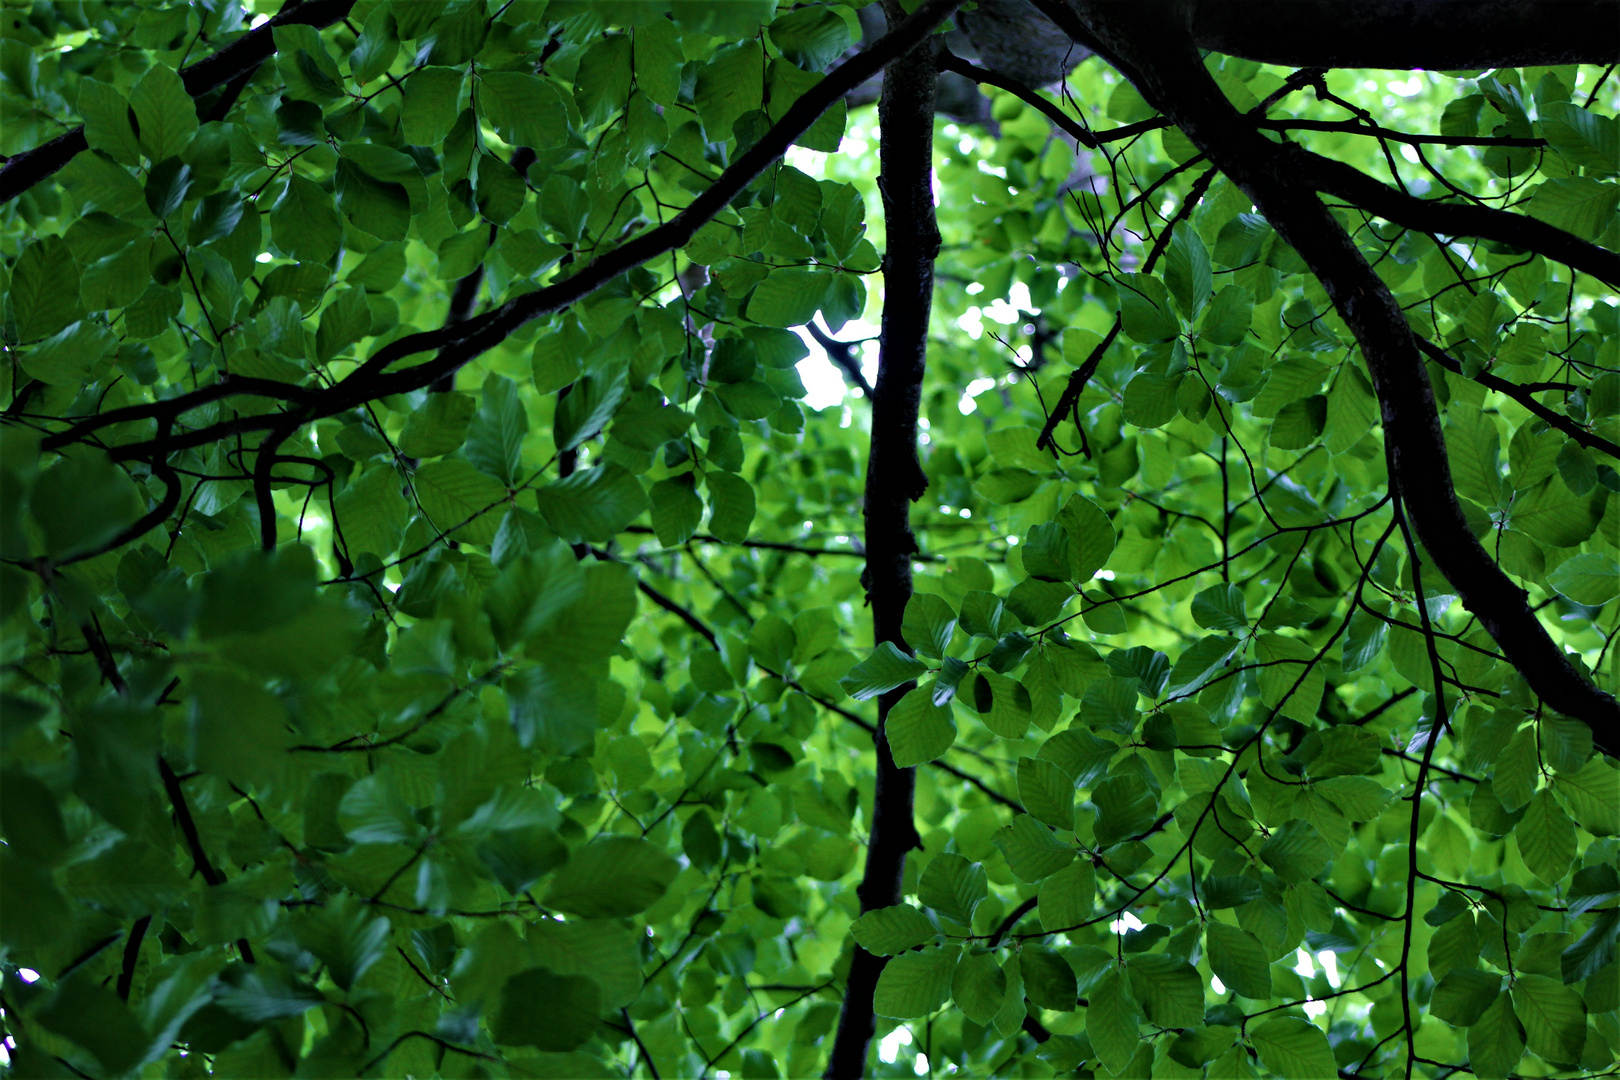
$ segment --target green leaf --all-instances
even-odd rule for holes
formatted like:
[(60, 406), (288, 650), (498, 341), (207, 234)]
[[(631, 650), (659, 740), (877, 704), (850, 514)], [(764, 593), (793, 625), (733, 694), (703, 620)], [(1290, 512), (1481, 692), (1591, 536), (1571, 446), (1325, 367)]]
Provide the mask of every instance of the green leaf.
[(1620, 791), (1620, 771), (1610, 764), (1603, 755), (1591, 758), (1578, 773), (1557, 775), (1553, 780), (1554, 789), (1562, 798), (1572, 818), (1585, 830), (1593, 835), (1606, 837), (1620, 834), (1620, 801), (1615, 798), (1616, 791)]
[(973, 911), (988, 894), (986, 875), (982, 867), (955, 853), (942, 853), (930, 861), (920, 877), (917, 893), (920, 902), (947, 918), (964, 926), (971, 926)]
[(1492, 419), (1478, 410), (1460, 404), (1447, 410), (1446, 445), (1453, 478), (1458, 494), (1484, 507), (1495, 507), (1500, 495), (1499, 435)]
[(863, 914), (852, 925), (851, 932), (858, 944), (873, 955), (893, 956), (935, 940), (939, 931), (920, 910), (909, 905), (903, 904), (874, 909)]
[(351, 561), (363, 552), (371, 552), (384, 559), (396, 550), (410, 517), (410, 511), (402, 492), (400, 478), (391, 463), (373, 467), (357, 480), (350, 483), (335, 499), (336, 523)]
[(1558, 592), (1580, 604), (1597, 607), (1620, 594), (1620, 564), (1611, 556), (1597, 552), (1581, 553), (1560, 564), (1548, 577), (1548, 581)]
[(1574, 825), (1555, 800), (1550, 789), (1542, 788), (1531, 798), (1522, 818), (1515, 827), (1514, 832), (1524, 864), (1544, 882), (1554, 886), (1567, 874), (1577, 849)]
[(886, 641), (878, 644), (871, 655), (851, 669), (840, 682), (846, 693), (858, 700), (866, 700), (899, 687), (919, 677), (929, 670), (927, 665), (916, 657), (907, 655), (891, 642)]
[(124, 1074), (140, 1063), (151, 1039), (127, 1004), (109, 988), (101, 985), (86, 973), (78, 973), (76, 977), (66, 980), (30, 1015), (41, 1027), (82, 1047), (111, 1075)]
[(619, 465), (610, 462), (581, 472), (536, 490), (536, 497), (540, 513), (559, 536), (570, 542), (607, 543), (648, 508), (647, 496), (636, 477)]
[(1191, 609), (1194, 620), (1205, 629), (1237, 633), (1247, 629), (1248, 621), (1244, 596), (1238, 587), (1229, 583), (1209, 587), (1196, 594), (1191, 603)]
[(593, 1037), (601, 1010), (601, 988), (594, 979), (584, 975), (559, 975), (544, 967), (532, 967), (509, 977), (502, 986), (500, 1010), (492, 1022), (493, 1037), (497, 1043), (533, 1046), (542, 1051), (555, 1052), (571, 1050)]
[(1252, 320), (1254, 303), (1253, 296), (1248, 289), (1235, 285), (1229, 285), (1217, 292), (1209, 308), (1204, 312), (1200, 328), (1200, 336), (1218, 345), (1235, 345), (1242, 341), (1247, 334)]
[(1067, 1011), (1075, 1009), (1078, 990), (1075, 973), (1067, 961), (1050, 947), (1039, 943), (1028, 943), (1023, 946), (1020, 955), (1020, 965), (1025, 991), (1031, 1003), (1039, 1007)]
[(933, 659), (942, 659), (953, 635), (957, 622), (957, 612), (944, 598), (932, 593), (914, 592), (908, 600), (902, 624), (902, 635), (918, 654)]
[(1070, 580), (1083, 582), (1090, 581), (1098, 570), (1106, 564), (1116, 545), (1115, 530), (1106, 515), (1096, 504), (1076, 494), (1064, 504), (1056, 519), (1070, 537), (1069, 551), (1071, 562)]
[(130, 120), (130, 101), (126, 95), (107, 83), (86, 78), (79, 81), (77, 109), (84, 122), (86, 142), (91, 149), (104, 151), (123, 165), (136, 166), (140, 164), (141, 148)]
[(470, 395), (451, 392), (430, 394), (421, 407), (410, 415), (398, 441), (400, 451), (409, 456), (419, 458), (438, 457), (459, 448), (466, 439), (467, 429), (477, 404)]
[(1566, 101), (1544, 105), (1539, 109), (1541, 132), (1555, 150), (1572, 164), (1585, 168), (1593, 175), (1612, 175), (1620, 170), (1620, 127), (1613, 117), (1605, 116)]
[(621, 34), (600, 37), (585, 50), (573, 80), (575, 100), (585, 124), (593, 127), (605, 122), (628, 103), (633, 78), (631, 38)]
[(35, 346), (22, 356), (21, 365), (26, 373), (41, 382), (54, 386), (82, 385), (94, 381), (93, 374), (106, 356), (117, 348), (117, 338), (99, 323), (82, 320), (70, 324), (58, 333)]
[(1316, 1080), (1337, 1075), (1337, 1065), (1325, 1033), (1315, 1025), (1296, 1017), (1276, 1016), (1249, 1027), (1249, 1040), (1258, 1053), (1262, 1064), (1268, 1071), (1285, 1080)]
[(574, 383), (571, 391), (559, 401), (554, 421), (553, 435), (559, 451), (573, 449), (600, 432), (612, 418), (624, 396), (626, 385), (623, 371), (617, 371), (610, 375), (594, 374), (585, 376)]
[(770, 327), (792, 327), (810, 322), (823, 303), (831, 276), (820, 271), (805, 268), (789, 267), (773, 270), (754, 290), (747, 304), (747, 317), (760, 325)]
[(57, 461), (40, 475), (33, 486), (30, 509), (43, 534), (46, 554), (56, 561), (93, 552), (106, 545), (137, 520), (144, 511), (143, 501), (132, 479), (99, 451), (85, 450)]
[(949, 997), (959, 950), (951, 945), (903, 953), (890, 959), (884, 966), (874, 991), (873, 1008), (876, 1015), (900, 1019), (922, 1017), (940, 1008)]
[(1038, 895), (1038, 908), (1043, 929), (1052, 932), (1061, 931), (1078, 926), (1092, 915), (1095, 907), (1095, 871), (1089, 860), (1082, 858), (1047, 877), (1041, 884)]
[(702, 501), (695, 491), (693, 473), (656, 482), (649, 492), (652, 524), (660, 543), (669, 548), (678, 547), (695, 535), (702, 517), (703, 507)]
[(1183, 376), (1169, 376), (1143, 370), (1136, 374), (1126, 386), (1123, 403), (1123, 417), (1127, 422), (1142, 428), (1156, 428), (1164, 426), (1176, 417), (1178, 408), (1177, 395)]
[(520, 72), (481, 72), (475, 97), (480, 113), (506, 144), (538, 150), (564, 145), (567, 136), (567, 115), (560, 93), (549, 80)]
[(1196, 969), (1180, 957), (1151, 953), (1135, 956), (1129, 960), (1127, 967), (1133, 992), (1143, 1006), (1149, 1022), (1165, 1028), (1183, 1028), (1195, 1026), (1203, 1021), (1203, 983)]
[(340, 988), (346, 991), (385, 954), (390, 928), (389, 920), (361, 903), (351, 895), (341, 895), (322, 906), (302, 909), (292, 921), (293, 934), (300, 947), (310, 952), (326, 965), (327, 973)]
[(1316, 652), (1303, 641), (1275, 634), (1264, 634), (1255, 638), (1255, 659), (1264, 665), (1258, 676), (1261, 698), (1266, 705), (1276, 708), (1279, 714), (1309, 724), (1313, 721), (1325, 688), (1325, 673), (1320, 663), (1314, 663)]
[(509, 497), (504, 485), (474, 468), (471, 463), (460, 459), (447, 459), (420, 466), (414, 475), (412, 485), (422, 509), (435, 528), (460, 541), (487, 545), (493, 540), (504, 512), (502, 506)]
[(710, 498), (710, 531), (719, 539), (728, 543), (741, 543), (746, 540), (757, 510), (754, 488), (748, 481), (733, 473), (712, 469), (704, 475)]
[(1586, 1008), (1579, 993), (1557, 980), (1543, 975), (1520, 973), (1512, 987), (1512, 998), (1515, 1011), (1523, 1023), (1526, 1044), (1530, 1051), (1551, 1062), (1572, 1064), (1580, 1061), (1586, 1037)]
[(1110, 971), (1087, 993), (1086, 1032), (1094, 1049), (1105, 1068), (1114, 1075), (1122, 1073), (1135, 1054), (1140, 1043), (1139, 1029), (1140, 1011), (1136, 1001), (1130, 996), (1121, 973), (1111, 966)]
[(1535, 189), (1529, 201), (1529, 212), (1535, 217), (1585, 240), (1595, 240), (1613, 223), (1617, 207), (1620, 207), (1620, 185), (1583, 177), (1549, 179)]
[(1501, 995), (1501, 975), (1470, 968), (1453, 968), (1442, 977), (1433, 990), (1430, 1008), (1434, 1015), (1457, 1027), (1470, 1027), (1479, 1021), (1486, 1011)]
[(585, 918), (623, 918), (641, 913), (660, 899), (679, 870), (678, 864), (658, 847), (645, 840), (621, 836), (609, 836), (600, 838), (575, 850), (567, 864), (558, 871), (546, 893), (545, 904), (558, 910)]
[(1563, 980), (1567, 985), (1592, 977), (1615, 963), (1617, 952), (1617, 938), (1620, 934), (1620, 911), (1610, 908), (1599, 912), (1591, 927), (1573, 944), (1560, 954), (1560, 969)]
[(993, 952), (973, 950), (963, 955), (954, 972), (952, 983), (952, 996), (964, 1015), (977, 1024), (989, 1024), (1001, 1009), (1007, 993), (1007, 977)]
[(1010, 824), (998, 830), (994, 837), (995, 844), (1000, 849), (1015, 877), (1024, 882), (1039, 882), (1071, 863), (1075, 857), (1075, 850), (1057, 838), (1049, 828), (1027, 814), (1015, 814)]
[(762, 47), (753, 41), (720, 47), (714, 52), (707, 63), (697, 71), (693, 99), (709, 142), (724, 142), (732, 136), (734, 123), (745, 114), (761, 107), (764, 58)]
[(31, 242), (24, 248), (11, 269), (10, 300), (20, 336), (26, 342), (53, 335), (81, 317), (79, 272), (67, 244), (58, 236), (47, 236)]
[(1334, 850), (1322, 837), (1315, 827), (1306, 821), (1294, 819), (1285, 822), (1271, 834), (1260, 850), (1260, 857), (1284, 882), (1297, 883), (1309, 880), (1322, 870), (1334, 854)]
[(769, 25), (770, 40), (786, 58), (801, 68), (810, 71), (821, 71), (844, 53), (852, 42), (848, 26), (829, 6), (819, 4), (802, 7), (778, 18)]
[(1058, 829), (1074, 829), (1075, 786), (1071, 777), (1061, 768), (1049, 760), (1032, 757), (1019, 758), (1017, 773), (1020, 800), (1029, 814), (1039, 821)]
[(949, 704), (935, 705), (928, 690), (920, 688), (910, 691), (892, 707), (885, 720), (884, 730), (895, 764), (903, 768), (922, 764), (942, 757), (956, 741), (956, 727)]
[(1129, 338), (1140, 343), (1149, 343), (1171, 340), (1179, 331), (1179, 323), (1170, 310), (1169, 291), (1161, 280), (1151, 275), (1137, 273), (1124, 275), (1120, 283), (1120, 312), (1124, 331)]
[(1475, 1024), (1469, 1027), (1467, 1037), (1469, 1064), (1476, 1075), (1489, 1080), (1503, 1080), (1513, 1073), (1525, 1050), (1525, 1031), (1507, 995), (1499, 995)]
[(178, 156), (190, 145), (199, 128), (196, 105), (173, 68), (161, 63), (149, 69), (129, 93), (129, 105), (135, 116), (139, 129), (138, 142), (145, 155), (154, 163)]
[(1271, 997), (1272, 987), (1269, 956), (1254, 934), (1215, 920), (1210, 920), (1205, 925), (1210, 969), (1226, 986), (1242, 996), (1264, 1001)]
[(1143, 832), (1151, 825), (1158, 810), (1158, 798), (1139, 775), (1127, 773), (1110, 778), (1098, 785), (1091, 794), (1098, 811), (1095, 833), (1098, 843), (1105, 846), (1132, 838)]

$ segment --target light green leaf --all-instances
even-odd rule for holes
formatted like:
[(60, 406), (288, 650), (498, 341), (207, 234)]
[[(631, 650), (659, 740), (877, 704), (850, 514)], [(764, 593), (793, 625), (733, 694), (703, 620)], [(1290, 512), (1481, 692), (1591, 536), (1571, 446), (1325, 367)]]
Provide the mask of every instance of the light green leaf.
[(1337, 1075), (1337, 1065), (1325, 1033), (1315, 1025), (1296, 1017), (1277, 1016), (1250, 1027), (1249, 1038), (1266, 1070), (1285, 1080), (1316, 1080)]
[(1434, 1015), (1457, 1027), (1470, 1027), (1479, 1021), (1486, 1011), (1500, 997), (1502, 977), (1498, 974), (1469, 968), (1453, 968), (1442, 977), (1433, 990), (1430, 1008)]
[(20, 336), (26, 342), (52, 335), (78, 320), (82, 314), (80, 303), (80, 275), (69, 247), (59, 236), (46, 236), (29, 243), (11, 268), (10, 300)]
[(746, 540), (756, 513), (756, 499), (753, 486), (741, 476), (711, 468), (704, 476), (710, 497), (710, 531), (720, 540), (730, 543), (741, 543)]
[(952, 981), (959, 954), (957, 947), (944, 946), (903, 953), (890, 959), (883, 968), (874, 992), (874, 1010), (877, 1015), (899, 1019), (922, 1017), (940, 1008), (950, 996)]
[(941, 659), (952, 638), (957, 622), (957, 613), (944, 598), (932, 593), (914, 592), (907, 603), (902, 625), (902, 635), (918, 654), (933, 659)]
[(661, 898), (679, 870), (678, 864), (658, 847), (645, 840), (622, 836), (607, 836), (575, 849), (568, 863), (558, 871), (546, 893), (545, 904), (558, 910), (585, 918), (622, 918), (638, 914), (654, 904)]
[(920, 902), (947, 918), (964, 926), (970, 926), (974, 910), (988, 894), (987, 878), (982, 867), (955, 853), (942, 853), (929, 862), (919, 880), (917, 896)]
[(998, 830), (994, 837), (995, 844), (1002, 852), (1015, 877), (1022, 881), (1033, 883), (1041, 881), (1071, 863), (1075, 857), (1075, 850), (1057, 838), (1050, 829), (1028, 814), (1015, 814), (1010, 824)]
[(1487, 1080), (1503, 1080), (1513, 1073), (1525, 1050), (1525, 1031), (1507, 995), (1499, 995), (1475, 1024), (1469, 1027), (1467, 1037), (1469, 1064), (1476, 1075)]
[(1122, 1073), (1135, 1054), (1139, 1044), (1140, 1011), (1135, 999), (1130, 996), (1121, 973), (1113, 968), (1087, 993), (1086, 1033), (1104, 1067), (1116, 1075)]
[(550, 80), (521, 72), (480, 72), (476, 99), (481, 115), (509, 145), (541, 150), (563, 145), (567, 136), (567, 114), (559, 92)]
[(180, 155), (189, 146), (199, 127), (196, 105), (173, 68), (161, 63), (151, 67), (129, 93), (129, 104), (139, 125), (139, 145), (151, 162), (155, 163)]
[(915, 657), (907, 655), (891, 642), (880, 642), (869, 657), (852, 668), (842, 681), (846, 693), (858, 700), (866, 700), (896, 688), (919, 677), (929, 670), (927, 665)]
[(1586, 240), (1595, 240), (1613, 223), (1617, 207), (1620, 207), (1620, 184), (1583, 177), (1549, 179), (1535, 189), (1529, 201), (1529, 213), (1537, 218)]
[(1544, 788), (1535, 793), (1514, 830), (1520, 853), (1527, 867), (1543, 881), (1551, 885), (1558, 883), (1568, 871), (1576, 852), (1575, 826), (1554, 799), (1551, 790)]
[(1591, 758), (1579, 772), (1572, 774), (1559, 774), (1553, 779), (1554, 790), (1562, 797), (1571, 817), (1585, 830), (1597, 836), (1615, 836), (1620, 832), (1620, 772), (1603, 755)]
[(890, 711), (885, 721), (885, 734), (896, 765), (903, 768), (922, 764), (940, 758), (955, 742), (956, 726), (952, 718), (952, 709), (949, 704), (935, 705), (927, 688), (910, 690)]
[(1271, 998), (1272, 987), (1269, 958), (1265, 949), (1254, 935), (1246, 931), (1215, 920), (1210, 920), (1205, 925), (1210, 968), (1222, 983), (1242, 996), (1258, 1000)]
[(648, 508), (647, 496), (636, 477), (619, 465), (609, 462), (594, 468), (574, 473), (565, 479), (537, 489), (536, 498), (540, 512), (558, 535), (570, 542), (606, 543)]
[(1548, 582), (1562, 594), (1578, 603), (1593, 607), (1600, 606), (1620, 593), (1620, 565), (1612, 556), (1598, 552), (1585, 552), (1560, 564), (1548, 577)]
[(687, 474), (655, 482), (648, 495), (651, 506), (651, 521), (660, 543), (667, 547), (678, 547), (695, 535), (702, 516), (703, 504), (694, 487), (694, 475)]
[(1070, 539), (1071, 580), (1086, 582), (1092, 580), (1094, 574), (1106, 564), (1116, 545), (1115, 531), (1107, 516), (1096, 504), (1076, 494), (1070, 498), (1059, 512), (1056, 520), (1066, 531)]
[(1039, 821), (1058, 829), (1074, 829), (1075, 786), (1073, 780), (1061, 767), (1046, 759), (1031, 757), (1019, 758), (1017, 773), (1020, 800), (1029, 814)]
[(957, 965), (952, 982), (952, 995), (957, 1005), (969, 1019), (978, 1024), (989, 1024), (1001, 1009), (1007, 993), (1007, 977), (993, 952), (974, 950), (964, 955)]
[(423, 510), (436, 528), (461, 541), (477, 544), (488, 544), (493, 540), (503, 514), (502, 505), (508, 498), (506, 487), (462, 459), (446, 459), (421, 466), (414, 475), (412, 485)]
[(1580, 1061), (1586, 1037), (1586, 1007), (1576, 990), (1555, 979), (1541, 975), (1520, 973), (1512, 987), (1513, 1006), (1523, 1024), (1526, 1044), (1531, 1051), (1550, 1062), (1572, 1064)]
[(1081, 858), (1049, 876), (1041, 884), (1038, 895), (1038, 906), (1042, 927), (1049, 932), (1066, 930), (1078, 926), (1092, 915), (1095, 907), (1095, 870), (1089, 860)]
[(747, 306), (747, 317), (763, 327), (791, 327), (811, 322), (825, 298), (831, 274), (806, 268), (788, 267), (774, 270), (754, 289)]
[(893, 956), (935, 940), (939, 931), (919, 909), (906, 904), (874, 909), (863, 914), (852, 925), (851, 932), (858, 944), (873, 955)]
[(451, 392), (430, 394), (421, 407), (410, 415), (398, 441), (400, 451), (409, 456), (419, 458), (437, 457), (457, 449), (465, 440), (468, 425), (477, 405), (470, 395)]

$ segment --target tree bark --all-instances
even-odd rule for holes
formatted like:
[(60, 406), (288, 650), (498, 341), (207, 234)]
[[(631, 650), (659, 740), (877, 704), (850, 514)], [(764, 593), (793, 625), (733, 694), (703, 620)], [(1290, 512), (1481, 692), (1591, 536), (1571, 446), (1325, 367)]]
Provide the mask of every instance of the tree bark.
[[(900, 629), (912, 590), (911, 564), (918, 547), (909, 522), (911, 504), (926, 491), (927, 481), (917, 457), (917, 435), (936, 256), (940, 246), (932, 189), (932, 149), (938, 40), (931, 36), (887, 68), (880, 104), (880, 187), (885, 213), (884, 302), (878, 372), (872, 391), (871, 438), (865, 490), (866, 587), (872, 610), (875, 643), (890, 642), (909, 653)], [(875, 743), (877, 767), (866, 865), (858, 894), (862, 912), (901, 903), (905, 854), (920, 843), (913, 820), (914, 768), (896, 767), (884, 733), (888, 713), (914, 683), (881, 695)], [(874, 991), (887, 960), (855, 946), (838, 1027), (825, 1075), (830, 1080), (862, 1077), (875, 1028)], [(900, 19), (899, 4), (886, 0), (885, 10), (893, 24)]]
[(1247, 193), (1264, 216), (1307, 263), (1360, 345), (1380, 403), (1391, 488), (1403, 500), (1427, 553), (1545, 705), (1589, 724), (1599, 750), (1620, 757), (1620, 705), (1578, 672), (1529, 607), (1526, 593), (1510, 580), (1469, 530), (1453, 487), (1434, 394), (1409, 325), (1397, 301), (1326, 207), (1290, 166), (1296, 155), (1267, 139), (1229, 104), (1204, 68), (1185, 20), (1190, 12), (1186, 3), (1115, 4), (1104, 0), (1070, 0), (1103, 53), (1225, 173)]

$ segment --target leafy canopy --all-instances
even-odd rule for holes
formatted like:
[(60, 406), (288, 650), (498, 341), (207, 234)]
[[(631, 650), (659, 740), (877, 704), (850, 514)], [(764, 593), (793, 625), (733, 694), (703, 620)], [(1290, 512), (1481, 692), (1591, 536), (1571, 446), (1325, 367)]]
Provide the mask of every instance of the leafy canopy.
[[(237, 83), (190, 91), (179, 70), (260, 24), (276, 5), (82, 3), (6, 8), (0, 107), (8, 155), (81, 123), (88, 149), (6, 206), (0, 225), (5, 363), (0, 365), (0, 748), (0, 966), (18, 1076), (812, 1076), (822, 1067), (855, 943), (883, 957), (874, 1075), (1357, 1076), (1608, 1072), (1620, 1045), (1615, 958), (1620, 783), (1583, 723), (1546, 711), (1392, 515), (1378, 411), (1364, 360), (1320, 283), (1241, 192), (1101, 60), (1077, 67), (1057, 107), (1099, 132), (1139, 123), (1138, 134), (1085, 151), (1018, 95), (988, 87), (989, 118), (935, 126), (941, 252), (921, 417), (927, 491), (912, 513), (921, 548), (901, 648), (873, 645), (858, 575), (869, 408), (806, 333), (870, 339), (882, 313), (876, 112), (839, 101), (692, 238), (547, 316), (497, 333), (444, 383), (364, 366), (384, 348), (557, 283), (688, 205), (862, 39), (852, 6), (360, 0), (339, 20), (268, 27), (274, 54)], [(1455, 363), (1428, 365), (1467, 522), (1600, 687), (1619, 688), (1616, 462), (1576, 432), (1620, 442), (1620, 311), (1603, 285), (1533, 251), (1413, 232), (1346, 206), (1334, 211), (1422, 335)], [(1271, 107), (1303, 144), (1426, 197), (1454, 191), (1617, 247), (1615, 83), (1576, 67), (1439, 74), (1339, 71)], [(912, 685), (886, 723), (893, 757), (919, 772), (904, 905), (861, 913), (855, 889), (872, 820), (871, 698)], [(1290, 72), (1213, 54), (1205, 64), (1235, 106), (1253, 110)], [(1354, 109), (1441, 146), (1353, 134)], [(1093, 369), (1069, 416), (1046, 412), (1088, 361)]]

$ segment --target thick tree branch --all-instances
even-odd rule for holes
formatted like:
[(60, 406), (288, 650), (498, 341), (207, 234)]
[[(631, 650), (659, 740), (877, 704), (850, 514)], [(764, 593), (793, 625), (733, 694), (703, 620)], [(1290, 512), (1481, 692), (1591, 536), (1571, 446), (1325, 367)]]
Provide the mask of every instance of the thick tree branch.
[(1419, 537), (1435, 564), (1547, 706), (1587, 722), (1601, 751), (1620, 757), (1620, 706), (1575, 669), (1528, 605), (1524, 591), (1516, 587), (1470, 532), (1453, 488), (1434, 395), (1410, 328), (1393, 295), (1364, 259), (1351, 238), (1299, 176), (1299, 155), (1270, 142), (1231, 107), (1205, 70), (1184, 23), (1178, 28), (1176, 6), (1165, 4), (1119, 5), (1096, 0), (1082, 4), (1085, 26), (1148, 101), (1160, 108), (1221, 170), (1242, 187), (1286, 242), (1292, 244), (1314, 273), (1362, 348), (1380, 402), (1391, 485), (1400, 492)]
[(1297, 66), (1456, 69), (1609, 62), (1620, 53), (1620, 4), (1612, 0), (1193, 0), (1191, 31), (1197, 47), (1277, 64)]
[[(712, 185), (666, 223), (646, 231), (621, 246), (598, 257), (565, 280), (514, 299), (485, 314), (453, 326), (407, 336), (381, 349), (341, 383), (309, 395), (302, 408), (267, 416), (240, 417), (174, 435), (162, 447), (175, 451), (205, 445), (226, 437), (278, 428), (289, 415), (304, 423), (336, 415), (373, 399), (424, 388), (494, 347), (524, 323), (568, 307), (620, 275), (689, 242), (700, 227), (715, 216), (783, 154), (841, 96), (934, 32), (962, 0), (928, 0), (873, 47), (843, 64), (796, 101), (762, 139), (728, 167)], [(119, 413), (119, 420), (177, 416), (205, 401), (230, 396), (236, 390), (208, 387), (198, 392), (93, 418), (41, 442), (44, 449), (54, 450), (114, 421), (107, 418)], [(150, 440), (111, 448), (114, 461), (147, 458), (161, 448)], [(417, 353), (439, 350), (434, 360), (397, 371), (386, 371), (390, 365)]]
[(1529, 216), (1476, 204), (1447, 202), (1410, 196), (1349, 165), (1292, 145), (1274, 145), (1263, 160), (1272, 174), (1290, 176), (1296, 184), (1306, 184), (1323, 193), (1334, 195), (1399, 225), (1419, 232), (1471, 236), (1497, 241), (1538, 253), (1620, 288), (1620, 255)]
[[(275, 53), (274, 30), (275, 26), (302, 25), (324, 28), (347, 16), (356, 0), (307, 0), (284, 10), (259, 28), (251, 31), (213, 55), (181, 70), (180, 75), (185, 89), (195, 100), (221, 85), (247, 75), (234, 90), (236, 95), (262, 62)], [(4, 204), (63, 168), (79, 153), (89, 148), (82, 125), (48, 142), (11, 158), (0, 172), (0, 204)], [(210, 110), (203, 120), (221, 119)], [(233, 101), (235, 95), (228, 89), (227, 94)]]
[[(911, 559), (918, 549), (910, 524), (911, 504), (925, 492), (928, 482), (918, 459), (917, 438), (936, 259), (941, 242), (933, 203), (932, 160), (938, 42), (930, 37), (887, 68), (878, 110), (881, 127), (879, 185), (885, 213), (884, 302), (878, 372), (871, 396), (871, 431), (864, 504), (866, 560), (865, 582), (872, 610), (875, 643), (888, 642), (910, 653), (900, 629), (912, 590)], [(887, 715), (914, 684), (906, 684), (880, 696), (875, 745), (877, 768), (865, 869), (858, 893), (862, 912), (901, 903), (905, 857), (920, 842), (913, 819), (915, 769), (896, 766), (886, 736)], [(874, 993), (887, 959), (855, 945), (838, 1025), (824, 1076), (832, 1080), (852, 1080), (863, 1076), (875, 1026)], [(898, 0), (885, 0), (885, 13), (896, 22), (901, 9)]]
[(873, 391), (853, 354), (853, 344), (834, 339), (813, 322), (806, 324), (806, 329), (822, 348), (831, 362), (841, 369), (849, 380), (853, 383), (870, 399)]

